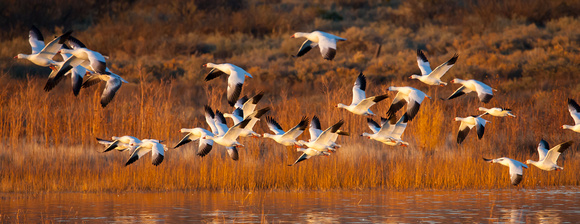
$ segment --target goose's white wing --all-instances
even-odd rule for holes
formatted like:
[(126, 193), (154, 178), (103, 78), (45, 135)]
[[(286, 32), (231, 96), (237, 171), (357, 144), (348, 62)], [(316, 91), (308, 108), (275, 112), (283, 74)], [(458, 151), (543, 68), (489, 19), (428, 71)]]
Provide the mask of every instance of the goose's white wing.
[(139, 146), (139, 147), (134, 150), (129, 159), (126, 163), (125, 166), (129, 165), (133, 163), (143, 156), (153, 150), (151, 149), (153, 148)]
[(431, 77), (435, 77), (433, 78), (439, 79), (452, 67), (457, 60), (458, 56), (456, 53), (453, 57), (446, 62), (440, 65), (428, 75)]
[(336, 54), (336, 40), (334, 39), (329, 38), (323, 35), (319, 35), (319, 40), (318, 44), (323, 58), (327, 60), (333, 60)]
[(227, 96), (227, 100), (230, 105), (231, 106), (236, 105), (235, 104), (239, 97), (241, 93), (244, 80), (245, 80), (245, 74), (241, 73), (236, 70), (232, 70), (231, 73), (228, 78)]
[(41, 32), (39, 31), (34, 25), (29, 32), (29, 42), (31, 46), (32, 50), (32, 54), (34, 54), (38, 53), (43, 49), (45, 45), (44, 43), (44, 39)]
[(493, 91), (491, 87), (485, 84), (475, 80), (474, 79), (476, 91), (481, 102), (482, 102), (486, 103), (490, 101), (493, 96)]
[[(371, 118), (367, 118), (367, 123), (369, 127), (373, 132), (374, 133), (380, 132), (378, 131), (381, 130), (381, 126), (373, 120)], [(389, 123), (385, 124), (388, 125), (388, 124)]]
[(243, 113), (244, 118), (245, 118), (254, 112), (258, 102), (260, 101), (264, 94), (263, 92), (260, 92), (245, 102), (242, 107)]
[(545, 158), (546, 161), (549, 161), (556, 165), (557, 162), (557, 158), (558, 160), (559, 155), (572, 145), (573, 142), (571, 141), (567, 141), (569, 142), (565, 142), (558, 145), (549, 150)]
[(304, 131), (308, 126), (308, 119), (307, 117), (303, 117), (299, 124), (295, 126), (287, 132), (283, 134), (283, 138), (288, 138), (295, 139), (304, 132)]
[(163, 161), (164, 157), (164, 153), (165, 149), (163, 145), (157, 142), (153, 142), (152, 151), (152, 164), (156, 166), (157, 166)]
[(121, 80), (113, 76), (110, 76), (112, 77), (108, 80), (101, 96), (101, 100), (100, 102), (102, 107), (106, 107), (111, 101), (122, 84)]
[[(391, 133), (390, 136), (397, 139), (401, 139), (401, 137), (403, 133), (407, 126), (408, 117), (407, 114), (404, 114), (394, 126), (394, 128)], [(388, 124), (388, 122), (387, 122), (384, 124)]]
[(207, 105), (205, 105), (204, 108), (204, 114), (206, 123), (210, 126), (211, 131), (214, 135), (218, 135), (219, 133), (219, 132), (216, 126), (215, 119), (215, 115), (212, 109), (212, 108)]
[(345, 121), (341, 120), (329, 128), (328, 128), (320, 134), (320, 136), (316, 139), (314, 143), (317, 144), (326, 145), (329, 141), (331, 138), (333, 133), (336, 133), (343, 124), (344, 122)]
[(516, 185), (518, 184), (522, 181), (523, 177), (523, 168), (528, 168), (526, 165), (518, 161), (512, 159), (508, 159), (509, 169), (510, 178), (512, 185)]
[(417, 59), (418, 67), (420, 68), (422, 76), (429, 75), (432, 71), (430, 65), (430, 64), (422, 50), (417, 49)]
[(70, 31), (57, 37), (47, 44), (39, 53), (40, 56), (47, 58), (52, 59), (56, 54), (62, 47), (62, 45), (67, 38), (68, 40), (68, 38), (72, 32), (73, 31)]
[(580, 124), (580, 106), (572, 99), (568, 99), (568, 109), (571, 115), (571, 116), (574, 120), (576, 125)]
[(542, 139), (539, 144), (537, 148), (539, 156), (539, 160), (537, 161), (543, 161), (546, 156), (549, 150), (549, 145), (546, 141)]
[(277, 135), (281, 135), (285, 133), (281, 126), (271, 117), (266, 117), (267, 127), (268, 125), (269, 129)]
[(354, 105), (358, 104), (367, 97), (366, 96), (365, 92), (366, 90), (366, 78), (361, 72), (357, 78), (352, 89), (353, 93), (352, 103), (350, 104)]

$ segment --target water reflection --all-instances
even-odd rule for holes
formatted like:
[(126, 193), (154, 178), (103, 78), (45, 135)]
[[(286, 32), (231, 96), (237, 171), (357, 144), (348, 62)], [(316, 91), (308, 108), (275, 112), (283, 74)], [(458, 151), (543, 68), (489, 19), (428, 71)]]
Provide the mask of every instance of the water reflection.
[(13, 194), (0, 195), (0, 222), (78, 222), (147, 223), (175, 222), (238, 223), (289, 222), (312, 223), (342, 223), (346, 222), (371, 223), (427, 222), (432, 223), (465, 222), (540, 223), (558, 223), (575, 222), (580, 215), (580, 191), (568, 188), (551, 190), (508, 190), (454, 191), (408, 191), (404, 192), (386, 191), (338, 191), (316, 192), (273, 192), (229, 193), (199, 192), (141, 193), (109, 194), (53, 193), (33, 195)]

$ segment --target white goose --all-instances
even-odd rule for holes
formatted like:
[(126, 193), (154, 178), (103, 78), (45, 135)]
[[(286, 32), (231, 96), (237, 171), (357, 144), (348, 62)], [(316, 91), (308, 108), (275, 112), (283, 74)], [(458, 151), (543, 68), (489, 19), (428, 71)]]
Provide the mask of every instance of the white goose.
[(69, 38), (72, 31), (67, 32), (54, 39), (45, 46), (43, 37), (40, 31), (33, 25), (29, 33), (29, 42), (31, 46), (32, 50), (32, 54), (19, 54), (13, 58), (20, 59), (26, 59), (35, 64), (41, 66), (45, 67), (49, 67), (54, 70), (60, 64), (52, 59), (61, 48), (64, 42)]
[[(264, 94), (265, 93), (261, 92), (249, 99), (245, 96), (241, 97), (236, 103), (234, 106), (236, 108), (241, 108), (243, 112), (243, 118), (246, 118), (249, 114), (253, 113), (256, 107), (258, 102), (260, 101)], [(227, 115), (229, 114), (225, 114), (223, 115)]]
[[(214, 136), (216, 137), (223, 136), (230, 130), (227, 125), (224, 115), (218, 110), (217, 109), (215, 115), (214, 120), (214, 124), (218, 133), (214, 132)], [(232, 160), (237, 161), (239, 160), (239, 153), (237, 149), (238, 146), (228, 146), (227, 145), (226, 150), (229, 156)]]
[[(314, 116), (310, 123), (309, 128), (310, 138), (307, 142), (312, 142), (316, 140), (320, 135), (323, 131), (322, 131), (319, 119), (317, 116)], [(334, 149), (342, 147), (336, 143), (336, 141), (339, 135), (348, 136), (351, 134), (345, 131), (339, 130), (335, 133), (331, 133), (331, 136), (328, 143), (327, 144)]]
[(373, 134), (366, 133), (362, 133), (361, 137), (362, 136), (378, 141), (387, 145), (394, 146), (400, 145), (406, 147), (410, 144), (408, 142), (402, 141), (401, 137), (403, 133), (406, 128), (408, 119), (406, 112), (395, 124), (394, 120), (394, 116), (388, 119), (382, 120), (380, 125), (370, 118), (367, 118), (367, 122), (370, 128), (373, 132)]
[(568, 99), (568, 109), (572, 118), (573, 118), (575, 125), (563, 125), (562, 128), (565, 129), (569, 129), (575, 132), (576, 132), (580, 133), (580, 106), (572, 99)]
[(440, 81), (441, 77), (452, 67), (457, 60), (459, 54), (456, 54), (450, 59), (446, 62), (440, 65), (432, 71), (429, 62), (426, 57), (422, 51), (418, 49), (417, 52), (417, 61), (422, 75), (413, 74), (409, 78), (413, 79), (417, 79), (426, 84), (431, 85), (437, 85), (446, 86), (447, 83)]
[(125, 136), (119, 137), (113, 136), (112, 139), (114, 141), (104, 140), (105, 139), (96, 138), (97, 141), (101, 144), (105, 145), (106, 147), (104, 151), (102, 152), (107, 152), (111, 150), (115, 149), (119, 151), (124, 151), (132, 149), (138, 144), (142, 141), (135, 137), (131, 136)]
[(483, 107), (479, 107), (478, 110), (480, 111), (484, 111), (485, 113), (481, 116), (488, 114), (493, 115), (491, 116), (503, 117), (507, 116), (516, 117), (515, 115), (511, 113), (513, 111), (510, 109), (508, 109), (496, 107), (488, 109)]
[(547, 142), (542, 139), (538, 146), (539, 160), (537, 161), (527, 160), (525, 164), (531, 164), (543, 170), (547, 171), (551, 171), (556, 170), (556, 171), (563, 170), (563, 167), (557, 166), (557, 160), (560, 154), (562, 153), (572, 145), (573, 141), (568, 141), (560, 144), (548, 150), (549, 146)]
[(506, 157), (500, 157), (502, 158), (493, 159), (489, 159), (483, 158), (484, 161), (491, 163), (498, 163), (502, 165), (507, 166), (509, 167), (509, 171), (511, 183), (514, 186), (519, 184), (523, 179), (523, 168), (528, 168), (526, 165), (516, 160), (511, 159)]
[(119, 89), (122, 85), (122, 83), (129, 83), (118, 75), (110, 72), (107, 74), (103, 74), (95, 73), (91, 75), (86, 79), (82, 85), (83, 88), (87, 88), (102, 81), (106, 81), (106, 85), (101, 96), (100, 104), (103, 108), (107, 106), (111, 101)]
[(492, 99), (493, 95), (493, 91), (497, 91), (498, 90), (494, 89), (487, 85), (479, 81), (475, 80), (464, 80), (456, 78), (449, 82), (452, 83), (462, 84), (463, 85), (452, 94), (446, 99), (448, 100), (452, 99), (473, 91), (476, 91), (481, 102), (487, 103)]
[(278, 143), (287, 146), (292, 146), (297, 143), (296, 138), (304, 132), (308, 125), (308, 117), (303, 117), (299, 123), (295, 126), (286, 132), (282, 128), (272, 117), (266, 117), (266, 121), (269, 128), (275, 134), (264, 133), (262, 137), (272, 139)]
[(297, 148), (297, 151), (300, 151), (304, 153), (292, 164), (287, 165), (290, 166), (292, 166), (300, 162), (315, 156), (325, 155), (327, 156), (331, 153), (319, 151), (311, 148), (307, 148), (305, 149), (301, 148)]
[(366, 86), (366, 78), (361, 72), (358, 76), (356, 80), (352, 89), (353, 93), (352, 103), (349, 105), (345, 105), (340, 103), (335, 107), (345, 109), (355, 114), (360, 115), (367, 115), (371, 116), (375, 115), (369, 108), (375, 104), (387, 98), (388, 96), (387, 94), (366, 98), (365, 94)]
[(390, 91), (399, 91), (393, 100), (387, 113), (388, 117), (394, 116), (396, 112), (402, 108), (407, 103), (407, 109), (406, 114), (407, 112), (408, 120), (410, 121), (416, 116), (419, 110), (421, 104), (424, 99), (427, 98), (431, 99), (431, 97), (427, 95), (423, 92), (417, 89), (410, 87), (394, 87), (392, 86), (387, 89)]
[(485, 123), (490, 122), (480, 117), (483, 115), (475, 116), (472, 115), (464, 118), (458, 117), (457, 117), (453, 120), (462, 122), (461, 123), (458, 131), (457, 142), (459, 144), (461, 144), (464, 140), (468, 134), (470, 130), (474, 127), (476, 127), (478, 137), (480, 140), (483, 136), (485, 129)]
[(332, 141), (342, 125), (344, 124), (344, 120), (340, 120), (340, 121), (331, 126), (324, 131), (313, 141), (306, 142), (302, 140), (298, 141), (296, 145), (296, 147), (305, 147), (324, 152), (331, 150), (332, 152), (333, 148)]
[(213, 136), (218, 133), (215, 123), (215, 115), (212, 109), (207, 105), (204, 106), (205, 113), (205, 117), (206, 123), (210, 126), (211, 132), (206, 129), (202, 128), (195, 128), (191, 129), (183, 128), (181, 130), (182, 133), (188, 133), (182, 139), (174, 148), (174, 149), (180, 146), (188, 143), (194, 141), (199, 140), (199, 146), (197, 152), (197, 156), (203, 157), (209, 153), (212, 149), (213, 145), (213, 140), (207, 139), (203, 139), (203, 137), (209, 135)]
[(295, 57), (299, 57), (305, 54), (313, 48), (317, 46), (319, 47), (323, 58), (327, 60), (333, 60), (336, 54), (337, 45), (337, 41), (346, 41), (346, 39), (341, 37), (336, 36), (325, 32), (319, 31), (314, 31), (310, 33), (298, 32), (291, 36), (291, 38), (299, 38), (303, 37), (307, 39), (302, 45), (299, 50)]
[(215, 114), (216, 120), (216, 127), (220, 135), (214, 136), (207, 135), (201, 138), (204, 139), (211, 139), (216, 143), (226, 147), (227, 151), (229, 155), (233, 160), (237, 161), (239, 158), (237, 147), (245, 147), (236, 140), (242, 132), (242, 131), (250, 122), (251, 118), (248, 118), (230, 128), (228, 128), (225, 122), (225, 118), (224, 118), (222, 113), (217, 110)]
[[(247, 118), (251, 119), (248, 125), (243, 129), (241, 135), (240, 133), (240, 137), (252, 137), (257, 138), (262, 136), (252, 130), (255, 125), (261, 116), (270, 110), (270, 108), (266, 107), (252, 113), (245, 117), (247, 120)], [(237, 108), (234, 112), (233, 114), (224, 114), (224, 117), (231, 117), (233, 120), (235, 125), (244, 120), (243, 119), (244, 115), (243, 114), (242, 108)]]
[(72, 54), (73, 55), (64, 62), (59, 70), (62, 70), (63, 75), (69, 70), (78, 65), (81, 65), (86, 68), (92, 71), (99, 73), (106, 74), (108, 73), (107, 69), (106, 58), (100, 53), (89, 49), (81, 42), (77, 39), (73, 37), (68, 37), (67, 43), (74, 49), (61, 49), (58, 53)]
[(128, 161), (126, 162), (125, 166), (127, 166), (133, 163), (145, 155), (150, 152), (152, 153), (152, 164), (156, 166), (157, 166), (163, 161), (164, 157), (164, 151), (168, 150), (166, 149), (165, 145), (161, 144), (159, 140), (151, 139), (145, 139), (141, 141), (143, 142), (137, 144), (138, 147), (134, 150)]
[(219, 64), (208, 63), (203, 65), (203, 67), (212, 68), (206, 77), (205, 81), (211, 80), (223, 74), (227, 74), (228, 76), (227, 99), (230, 106), (234, 106), (239, 97), (241, 93), (243, 84), (246, 77), (253, 78), (250, 74), (243, 69), (235, 65), (229, 63)]

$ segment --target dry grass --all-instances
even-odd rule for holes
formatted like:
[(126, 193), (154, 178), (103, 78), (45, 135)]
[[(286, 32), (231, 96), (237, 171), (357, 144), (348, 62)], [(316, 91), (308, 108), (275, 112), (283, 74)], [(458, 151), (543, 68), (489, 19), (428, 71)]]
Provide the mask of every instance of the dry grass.
[[(452, 121), (453, 117), (474, 114), (480, 104), (472, 94), (453, 101), (440, 101), (435, 98), (452, 93), (454, 87), (432, 87), (425, 91), (435, 99), (425, 101), (417, 118), (411, 122), (402, 137), (412, 144), (409, 148), (391, 147), (358, 136), (369, 131), (364, 118), (333, 107), (337, 102), (350, 102), (350, 88), (357, 71), (349, 71), (344, 75), (349, 82), (329, 81), (322, 90), (306, 90), (309, 94), (294, 94), (283, 91), (279, 96), (268, 93), (258, 107), (269, 106), (273, 108), (269, 115), (276, 117), (283, 127), (290, 128), (304, 115), (318, 115), (324, 127), (341, 119), (345, 120), (344, 128), (352, 133), (351, 137), (340, 138), (341, 150), (329, 157), (312, 158), (293, 167), (288, 167), (299, 155), (268, 139), (243, 139), (246, 148), (240, 150), (240, 162), (231, 161), (222, 146), (216, 146), (206, 158), (200, 158), (194, 154), (198, 144), (192, 143), (166, 153), (166, 160), (158, 167), (152, 166), (148, 157), (128, 167), (123, 166), (130, 153), (99, 153), (103, 148), (93, 138), (125, 135), (166, 140), (167, 146), (173, 146), (183, 135), (178, 131), (183, 127), (204, 126), (201, 106), (208, 101), (212, 107), (225, 111), (230, 111), (224, 100), (223, 82), (217, 81), (197, 90), (175, 82), (126, 85), (107, 108), (101, 109), (98, 103), (100, 88), (83, 89), (78, 98), (73, 97), (67, 85), (47, 94), (40, 87), (44, 80), (32, 78), (26, 81), (4, 79), (0, 105), (0, 134), (4, 146), (0, 153), (1, 174), (0, 192), (74, 191), (157, 191), (180, 190), (335, 189), (365, 189), (369, 188), (390, 189), (449, 189), (510, 188), (506, 167), (484, 163), (480, 158), (506, 156), (522, 161), (536, 157), (535, 147), (542, 137), (553, 145), (566, 140), (573, 140), (576, 133), (559, 129), (559, 125), (572, 122), (566, 110), (566, 98), (571, 95), (563, 91), (538, 92), (523, 100), (513, 93), (499, 92), (491, 104), (511, 107), (518, 118), (492, 118), (481, 141), (472, 132), (461, 147), (454, 143), (458, 124)], [(541, 187), (579, 184), (577, 143), (573, 148), (563, 154), (560, 161), (565, 170), (561, 172), (545, 172), (533, 167), (525, 171), (523, 187)], [(369, 95), (382, 93), (392, 83), (372, 84), (368, 88)], [(384, 114), (391, 100), (387, 99), (373, 108), (376, 114)], [(267, 126), (261, 122), (255, 128), (257, 132), (264, 132)], [(250, 81), (246, 93), (257, 92)], [(419, 85), (416, 81), (405, 84)]]

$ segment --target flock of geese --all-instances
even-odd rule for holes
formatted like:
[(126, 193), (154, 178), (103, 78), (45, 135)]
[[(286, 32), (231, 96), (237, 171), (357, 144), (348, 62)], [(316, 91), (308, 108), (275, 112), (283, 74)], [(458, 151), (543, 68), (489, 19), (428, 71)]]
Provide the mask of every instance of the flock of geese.
[[(286, 131), (273, 117), (265, 117), (268, 128), (274, 133), (257, 133), (252, 130), (261, 117), (271, 109), (267, 107), (255, 110), (264, 93), (259, 93), (249, 99), (246, 95), (240, 98), (245, 77), (253, 78), (251, 74), (238, 66), (228, 63), (218, 64), (208, 63), (202, 66), (211, 68), (204, 81), (209, 81), (223, 75), (227, 75), (227, 101), (233, 108), (232, 113), (223, 113), (206, 105), (204, 109), (205, 120), (210, 130), (202, 127), (180, 129), (186, 135), (172, 148), (177, 148), (193, 141), (199, 141), (197, 155), (202, 157), (210, 153), (215, 143), (225, 147), (229, 156), (234, 160), (239, 160), (238, 147), (245, 147), (236, 139), (240, 137), (269, 138), (284, 146), (295, 147), (303, 154), (291, 166), (315, 156), (323, 155), (328, 156), (342, 146), (336, 143), (338, 136), (349, 136), (348, 132), (340, 129), (345, 121), (341, 120), (323, 130), (318, 117), (314, 116), (310, 122), (308, 117), (302, 117), (298, 124)], [(32, 50), (31, 54), (18, 54), (15, 58), (28, 60), (34, 64), (52, 69), (44, 89), (49, 92), (66, 76), (70, 76), (74, 95), (77, 96), (81, 88), (88, 87), (105, 80), (106, 85), (101, 97), (101, 106), (104, 107), (111, 102), (117, 91), (126, 80), (109, 70), (107, 63), (108, 57), (89, 49), (80, 41), (67, 32), (57, 37), (45, 45), (41, 32), (34, 25), (29, 32), (29, 40)], [(373, 133), (361, 133), (365, 137), (392, 146), (406, 146), (410, 144), (401, 138), (408, 123), (415, 118), (423, 100), (432, 98), (417, 88), (389, 86), (388, 91), (397, 92), (387, 112), (387, 118), (381, 118), (380, 123), (369, 117), (375, 115), (369, 108), (387, 98), (388, 94), (366, 97), (366, 78), (361, 72), (354, 81), (352, 100), (349, 106), (341, 103), (335, 106), (357, 115), (368, 116), (367, 123)], [(538, 147), (539, 161), (528, 160), (524, 163), (506, 157), (484, 160), (491, 163), (498, 163), (509, 167), (511, 184), (516, 185), (523, 180), (523, 168), (527, 168), (528, 163), (546, 171), (563, 170), (557, 163), (558, 156), (572, 145), (572, 141), (562, 143), (550, 149), (546, 140), (541, 140)], [(133, 152), (125, 165), (129, 165), (151, 152), (152, 164), (156, 166), (162, 163), (167, 148), (160, 140), (150, 139), (140, 139), (130, 136), (121, 136), (106, 140), (97, 138), (98, 142), (106, 146), (104, 152), (115, 150)], [(296, 32), (291, 38), (307, 38), (294, 57), (302, 56), (317, 46), (324, 60), (333, 60), (336, 55), (337, 43), (347, 39), (320, 31), (315, 31), (310, 33)], [(516, 117), (511, 110), (497, 107), (491, 108), (478, 107), (483, 114), (455, 118), (460, 124), (456, 143), (461, 144), (466, 138), (471, 129), (475, 128), (479, 139), (484, 135), (485, 125), (489, 122), (482, 117), (488, 115), (500, 117)], [(441, 81), (442, 76), (457, 62), (458, 54), (432, 70), (429, 61), (422, 50), (417, 50), (417, 61), (421, 74), (413, 74), (409, 78), (418, 80), (428, 85), (447, 86), (446, 82)], [(474, 91), (481, 102), (487, 103), (493, 98), (495, 89), (477, 80), (464, 80), (455, 78), (449, 83), (462, 85), (456, 91), (444, 100), (450, 100)], [(580, 107), (574, 100), (568, 99), (568, 109), (576, 125), (563, 125), (562, 129), (569, 129), (580, 133)], [(296, 140), (308, 127), (311, 138), (307, 141)], [(395, 113), (406, 106), (405, 114), (398, 119)], [(63, 61), (52, 60), (56, 54), (61, 54)], [(228, 127), (226, 117), (233, 119), (233, 126)]]

